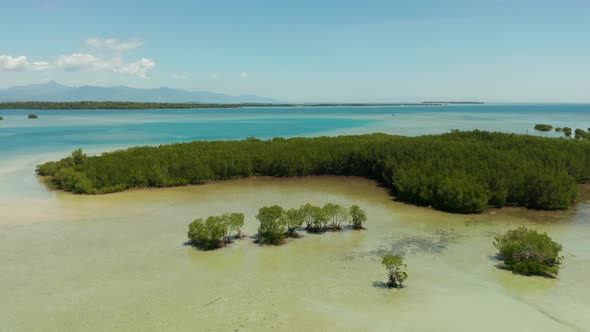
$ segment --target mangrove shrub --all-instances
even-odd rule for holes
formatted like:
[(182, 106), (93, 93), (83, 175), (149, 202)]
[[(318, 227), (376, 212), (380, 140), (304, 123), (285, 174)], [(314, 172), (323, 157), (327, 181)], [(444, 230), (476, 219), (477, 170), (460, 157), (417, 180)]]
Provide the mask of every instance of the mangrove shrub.
[(272, 206), (264, 207), (260, 208), (256, 218), (261, 222), (258, 230), (259, 236), (259, 243), (277, 245), (284, 243), (285, 234), (287, 231), (287, 221), (284, 215), (284, 209), (276, 204)]
[(553, 128), (553, 126), (546, 124), (536, 124), (534, 127), (535, 130), (542, 131), (551, 131)]
[(386, 255), (382, 257), (382, 264), (388, 272), (388, 277), (387, 286), (391, 288), (402, 288), (403, 284), (402, 283), (406, 280), (408, 276), (406, 271), (407, 267), (402, 256), (398, 255)]
[(590, 133), (582, 129), (575, 129), (575, 138), (578, 139), (590, 139)]
[(343, 223), (347, 223), (350, 218), (349, 210), (342, 206), (337, 204), (331, 203), (326, 203), (322, 208), (324, 216), (328, 223), (327, 226), (332, 230), (340, 230)]
[(521, 226), (520, 228), (509, 231), (503, 235), (495, 237), (493, 244), (499, 251), (498, 256), (503, 260), (506, 267), (515, 273), (525, 275), (536, 275), (554, 277), (558, 274), (559, 265), (563, 258), (559, 254), (562, 249), (562, 245), (554, 241), (545, 233), (541, 233)]
[(227, 213), (220, 216), (211, 216), (205, 219), (197, 219), (190, 223), (188, 233), (189, 242), (193, 245), (204, 250), (210, 250), (220, 248), (231, 242), (231, 232), (234, 231), (237, 233), (237, 238), (241, 237), (241, 227), (243, 227), (244, 221), (244, 214), (240, 213)]
[(232, 231), (235, 231), (238, 238), (242, 238), (241, 228), (243, 227), (245, 218), (243, 213), (226, 213), (221, 215), (222, 221), (225, 227), (224, 234), (225, 239), (226, 237), (226, 242), (231, 241), (231, 235)]
[(303, 225), (305, 217), (304, 212), (301, 208), (291, 208), (293, 209), (286, 210), (283, 217), (285, 220), (286, 228), (287, 226), (286, 236), (293, 237), (298, 237), (296, 230)]
[(327, 223), (327, 219), (322, 208), (318, 206), (313, 205), (309, 203), (302, 205), (299, 209), (303, 217), (305, 225), (305, 229), (309, 232), (313, 232), (316, 233), (320, 232), (324, 229), (324, 225)]
[(356, 205), (352, 205), (349, 209), (350, 217), (351, 224), (353, 229), (357, 230), (364, 229), (363, 224), (366, 222), (367, 218), (366, 212)]
[(219, 248), (224, 246), (224, 235), (226, 232), (226, 227), (221, 217), (217, 216), (209, 216), (206, 220), (200, 219), (196, 219), (190, 225), (189, 223), (188, 237), (191, 244), (205, 250), (210, 250)]

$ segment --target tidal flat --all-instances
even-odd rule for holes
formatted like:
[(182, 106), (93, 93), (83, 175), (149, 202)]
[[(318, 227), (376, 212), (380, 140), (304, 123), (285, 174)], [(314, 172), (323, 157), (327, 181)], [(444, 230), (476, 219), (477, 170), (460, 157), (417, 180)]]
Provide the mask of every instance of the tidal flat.
[[(513, 209), (492, 210), (479, 215), (456, 215), (395, 202), (387, 191), (372, 181), (353, 177), (306, 177), (285, 179), (254, 178), (175, 188), (138, 190), (99, 196), (86, 196), (52, 191), (36, 195), (31, 201), (15, 200), (2, 204), (3, 217), (0, 226), (0, 285), (0, 320), (5, 331), (86, 331), (109, 330), (160, 331), (228, 330), (249, 331), (274, 330), (428, 330), (483, 331), (511, 330), (528, 331), (589, 331), (590, 291), (586, 281), (590, 268), (590, 202), (584, 199), (568, 211), (548, 212)], [(333, 202), (344, 205), (357, 204), (368, 212), (367, 230), (307, 234), (280, 247), (260, 247), (248, 237), (218, 251), (204, 252), (186, 245), (187, 224), (195, 218), (227, 212), (242, 212), (246, 214), (245, 233), (254, 236), (258, 224), (254, 217), (259, 207), (273, 204), (294, 207), (308, 202), (318, 204)], [(545, 231), (564, 245), (565, 260), (558, 279), (519, 276), (497, 268), (492, 244), (493, 236), (521, 225)], [(386, 275), (380, 264), (380, 255), (386, 253), (405, 254), (409, 275), (405, 289), (390, 290), (383, 287)]]

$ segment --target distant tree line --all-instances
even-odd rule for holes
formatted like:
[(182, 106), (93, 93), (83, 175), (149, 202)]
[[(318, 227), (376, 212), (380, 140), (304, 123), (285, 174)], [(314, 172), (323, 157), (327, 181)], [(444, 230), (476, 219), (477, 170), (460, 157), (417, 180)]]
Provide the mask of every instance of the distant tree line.
[(455, 131), (449, 134), (412, 137), (393, 136), (382, 134), (350, 136), (261, 140), (253, 139), (238, 141), (203, 141), (147, 147), (135, 147), (88, 158), (80, 149), (58, 162), (48, 162), (37, 167), (37, 174), (50, 177), (48, 182), (57, 189), (84, 194), (99, 194), (120, 191), (130, 188), (176, 186), (257, 175), (284, 177), (315, 175), (335, 175), (360, 176), (378, 180), (391, 189), (395, 196), (403, 201), (451, 212), (476, 213), (490, 207), (521, 206), (536, 209), (565, 209), (573, 203), (577, 194), (577, 184), (590, 180), (590, 141), (540, 137), (479, 131), (461, 132)]
[[(38, 115), (34, 114), (28, 114), (27, 117), (29, 119), (37, 119), (38, 117)], [(0, 116), (0, 121), (4, 120), (4, 117), (2, 116)]]
[(74, 110), (79, 109), (166, 109), (209, 108), (229, 108), (249, 106), (263, 106), (268, 104), (245, 103), (243, 104), (221, 104), (199, 103), (163, 103), (141, 102), (126, 102), (104, 101), (91, 101), (69, 102), (4, 102), (0, 103), (0, 109), (45, 109), (49, 110), (56, 109)]
[(165, 103), (143, 102), (109, 101), (88, 101), (66, 102), (54, 102), (31, 101), (27, 102), (0, 102), (0, 109), (42, 109), (53, 110), (58, 109), (67, 110), (90, 109), (181, 109), (204, 108), (230, 108), (253, 107), (284, 107), (301, 106), (318, 107), (349, 106), (353, 107), (364, 106), (441, 106), (446, 105), (443, 103), (331, 103), (309, 104), (262, 103)]

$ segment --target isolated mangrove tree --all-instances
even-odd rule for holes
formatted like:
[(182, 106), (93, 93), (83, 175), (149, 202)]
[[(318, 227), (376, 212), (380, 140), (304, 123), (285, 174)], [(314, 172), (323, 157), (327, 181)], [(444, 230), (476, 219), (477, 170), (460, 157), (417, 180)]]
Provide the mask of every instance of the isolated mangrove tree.
[(403, 288), (403, 282), (407, 279), (408, 275), (406, 271), (407, 267), (402, 256), (398, 255), (386, 255), (382, 257), (382, 264), (387, 271), (388, 275), (387, 286), (391, 288)]
[(509, 231), (503, 235), (495, 237), (493, 244), (498, 250), (498, 257), (504, 262), (504, 266), (515, 273), (525, 275), (537, 275), (551, 277), (557, 276), (560, 264), (563, 258), (559, 254), (562, 249), (562, 245), (552, 240), (547, 233), (543, 233), (524, 227)]

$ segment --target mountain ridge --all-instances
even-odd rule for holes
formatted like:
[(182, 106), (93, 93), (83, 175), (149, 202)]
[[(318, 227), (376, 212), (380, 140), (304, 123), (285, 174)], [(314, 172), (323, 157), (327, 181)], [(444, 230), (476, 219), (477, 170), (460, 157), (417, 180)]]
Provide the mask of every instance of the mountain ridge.
[(54, 81), (48, 82), (0, 89), (0, 102), (15, 102), (36, 101), (59, 102), (106, 101), (168, 103), (277, 103), (275, 99), (253, 95), (234, 95), (205, 91), (192, 91), (167, 87), (151, 88), (137, 88), (125, 86), (107, 86), (107, 87), (87, 85), (77, 87), (67, 86)]

